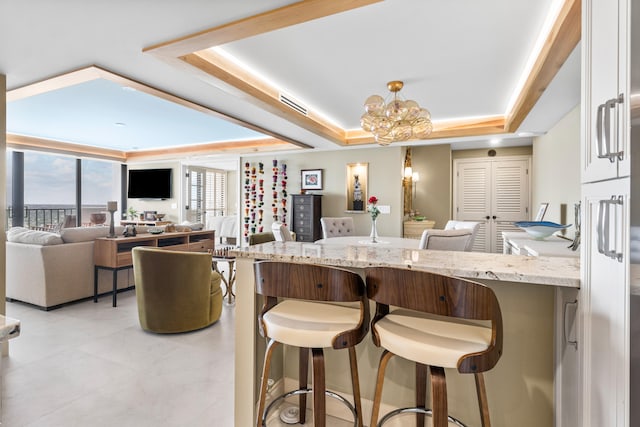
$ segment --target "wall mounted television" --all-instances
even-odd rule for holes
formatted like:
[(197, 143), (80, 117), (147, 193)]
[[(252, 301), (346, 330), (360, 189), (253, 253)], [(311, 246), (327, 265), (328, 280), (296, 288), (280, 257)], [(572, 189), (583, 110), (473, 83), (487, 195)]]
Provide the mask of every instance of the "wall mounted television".
[(132, 169), (128, 171), (128, 198), (147, 199), (166, 199), (171, 198), (172, 180), (172, 169)]

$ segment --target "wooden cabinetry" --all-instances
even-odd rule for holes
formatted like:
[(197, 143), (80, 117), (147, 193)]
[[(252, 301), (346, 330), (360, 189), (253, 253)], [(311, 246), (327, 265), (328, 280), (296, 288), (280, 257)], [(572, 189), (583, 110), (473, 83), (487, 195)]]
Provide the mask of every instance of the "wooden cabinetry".
[(116, 287), (117, 283), (116, 276), (118, 270), (132, 268), (132, 248), (139, 246), (144, 246), (172, 250), (201, 252), (214, 251), (215, 231), (211, 230), (180, 232), (153, 234), (142, 234), (132, 237), (100, 238), (95, 240), (94, 249), (94, 262), (95, 266), (94, 283), (94, 302), (97, 302), (97, 280), (99, 268), (113, 271), (113, 307), (117, 305), (116, 297), (117, 293)]
[(292, 195), (292, 204), (291, 229), (296, 235), (296, 241), (309, 242), (313, 242), (322, 238), (322, 234), (320, 220), (322, 214), (321, 205), (322, 200), (320, 195), (300, 194), (302, 195)]
[(424, 230), (433, 228), (435, 224), (435, 221), (428, 220), (418, 221), (412, 220), (404, 221), (403, 226), (403, 237), (406, 238), (417, 239), (421, 239), (422, 234)]

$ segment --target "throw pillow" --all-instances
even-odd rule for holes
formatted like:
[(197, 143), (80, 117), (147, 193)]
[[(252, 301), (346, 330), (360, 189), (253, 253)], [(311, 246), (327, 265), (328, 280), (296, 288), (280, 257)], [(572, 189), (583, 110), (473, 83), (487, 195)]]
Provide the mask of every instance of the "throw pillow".
[(53, 233), (44, 231), (32, 230), (21, 227), (13, 227), (7, 231), (7, 241), (17, 243), (34, 244), (46, 246), (49, 245), (56, 245), (64, 243), (60, 235)]

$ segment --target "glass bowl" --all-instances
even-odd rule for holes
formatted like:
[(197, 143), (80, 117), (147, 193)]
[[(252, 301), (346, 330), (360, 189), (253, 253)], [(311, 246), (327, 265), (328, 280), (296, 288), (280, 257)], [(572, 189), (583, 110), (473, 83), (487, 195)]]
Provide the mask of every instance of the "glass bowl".
[(567, 225), (563, 225), (552, 222), (546, 221), (520, 221), (513, 224), (526, 232), (535, 239), (540, 240), (550, 236), (557, 231), (568, 228), (571, 224)]

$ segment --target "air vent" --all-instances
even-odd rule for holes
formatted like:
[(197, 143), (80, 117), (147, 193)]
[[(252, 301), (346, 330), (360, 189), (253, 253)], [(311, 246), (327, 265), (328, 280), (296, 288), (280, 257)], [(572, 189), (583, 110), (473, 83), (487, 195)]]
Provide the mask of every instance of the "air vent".
[(280, 93), (279, 96), (279, 101), (296, 111), (306, 116), (308, 115), (307, 110), (307, 108), (301, 105), (301, 104), (294, 100), (290, 97), (284, 94)]

